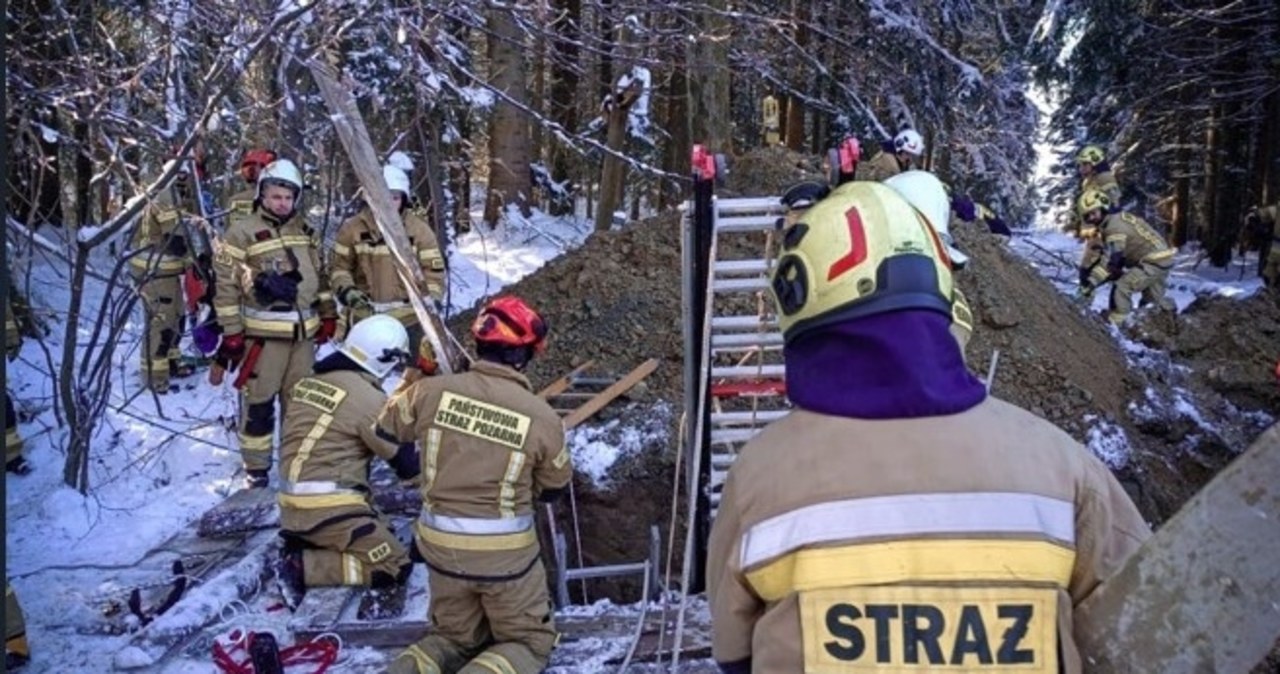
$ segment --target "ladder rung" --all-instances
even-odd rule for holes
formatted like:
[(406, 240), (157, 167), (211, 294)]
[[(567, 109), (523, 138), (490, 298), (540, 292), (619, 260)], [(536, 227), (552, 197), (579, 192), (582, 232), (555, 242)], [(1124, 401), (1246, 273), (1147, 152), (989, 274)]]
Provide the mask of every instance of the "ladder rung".
[(782, 215), (766, 215), (762, 216), (748, 216), (716, 217), (715, 230), (720, 233), (750, 232), (775, 230)]
[(755, 379), (759, 378), (772, 379), (781, 379), (785, 374), (785, 365), (779, 364), (774, 365), (752, 366), (733, 366), (713, 367), (710, 374), (713, 379), (727, 378), (744, 379)]
[(781, 332), (760, 332), (756, 333), (746, 332), (734, 333), (713, 334), (711, 338), (711, 345), (713, 349), (727, 350), (759, 347), (766, 348), (783, 346), (784, 342)]
[(713, 453), (711, 456), (711, 464), (713, 468), (721, 470), (728, 470), (731, 466), (736, 458), (736, 453)]
[(791, 411), (784, 409), (777, 410), (769, 409), (768, 410), (742, 411), (711, 413), (710, 421), (713, 426), (756, 425), (762, 425), (774, 422), (786, 416)]
[(729, 444), (744, 443), (748, 441), (758, 434), (761, 428), (751, 427), (743, 428), (728, 428), (712, 429), (710, 436), (712, 445), (723, 444)]
[(715, 273), (724, 275), (737, 274), (741, 275), (746, 274), (754, 274), (763, 275), (767, 273), (771, 266), (771, 262), (767, 260), (757, 259), (749, 259), (745, 260), (729, 260), (714, 262), (713, 269)]
[[(713, 468), (710, 472), (710, 479), (709, 486), (713, 488), (723, 484), (727, 477), (728, 469), (719, 469)], [(718, 504), (720, 496), (718, 491), (711, 491), (711, 497), (714, 503)]]
[(717, 198), (714, 205), (715, 210), (717, 214), (766, 212), (781, 215), (785, 212), (780, 197), (748, 197), (746, 198)]
[(713, 289), (718, 292), (751, 292), (764, 290), (769, 287), (769, 279), (765, 277), (758, 277), (754, 278), (717, 278), (712, 281)]
[(714, 316), (711, 320), (713, 330), (736, 331), (750, 330), (757, 331), (763, 328), (777, 328), (777, 321), (775, 317), (745, 316)]

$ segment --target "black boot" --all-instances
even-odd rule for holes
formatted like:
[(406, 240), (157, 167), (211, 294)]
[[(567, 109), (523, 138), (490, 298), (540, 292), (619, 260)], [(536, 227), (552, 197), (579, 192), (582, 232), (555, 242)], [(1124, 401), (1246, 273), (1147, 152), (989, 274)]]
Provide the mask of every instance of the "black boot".
[(8, 461), (5, 465), (7, 471), (20, 476), (25, 476), (33, 471), (33, 467), (20, 455)]

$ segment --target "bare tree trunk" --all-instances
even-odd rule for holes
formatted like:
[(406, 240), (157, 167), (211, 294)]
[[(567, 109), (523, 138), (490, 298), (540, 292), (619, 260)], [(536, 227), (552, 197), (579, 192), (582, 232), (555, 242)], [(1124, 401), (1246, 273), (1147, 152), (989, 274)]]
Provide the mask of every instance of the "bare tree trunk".
[[(787, 147), (793, 151), (800, 152), (805, 150), (805, 107), (803, 102), (798, 96), (790, 95), (786, 108), (785, 141)], [(810, 15), (809, 0), (794, 0), (793, 5), (796, 27), (794, 37), (797, 45), (802, 49), (806, 48), (810, 42), (810, 34), (808, 23)]]
[(1175, 175), (1173, 206), (1171, 216), (1171, 243), (1175, 246), (1182, 246), (1188, 241), (1190, 200), (1190, 182), (1191, 156), (1189, 146), (1189, 134), (1186, 129), (1186, 125), (1179, 128), (1178, 143), (1174, 167)]
[[(702, 144), (714, 152), (732, 154), (732, 114), (729, 97), (730, 79), (727, 42), (729, 30), (726, 20), (719, 14), (703, 13), (694, 19), (701, 30), (697, 38), (689, 45), (686, 59), (689, 95), (689, 124), (691, 142)], [(726, 10), (727, 0), (711, 0), (707, 4), (714, 10), (721, 11)]]
[[(579, 84), (579, 49), (581, 14), (581, 0), (556, 0), (555, 7), (557, 14), (551, 25), (555, 35), (552, 46), (551, 87), (549, 112), (552, 120), (571, 133), (578, 130), (578, 112), (575, 100)], [(574, 157), (573, 151), (554, 137), (551, 143), (551, 178), (561, 184), (568, 184)], [(565, 195), (553, 195), (549, 210), (552, 215), (565, 215), (573, 212), (574, 206), (572, 192)]]
[[(663, 168), (667, 172), (679, 175), (687, 175), (690, 170), (691, 145), (687, 120), (688, 108), (688, 86), (683, 64), (677, 59), (674, 63), (671, 77), (669, 83), (665, 126), (671, 136), (665, 148)], [(664, 179), (660, 184), (659, 208), (664, 209), (680, 201), (683, 189), (680, 184)]]
[[(621, 153), (625, 151), (628, 116), (630, 109), (641, 93), (642, 82), (632, 79), (624, 88), (621, 77), (606, 102), (604, 113), (607, 119), (607, 134), (606, 145), (612, 151)], [(627, 168), (623, 160), (613, 154), (606, 154), (603, 159), (600, 186), (599, 202), (595, 220), (595, 231), (608, 231), (614, 213), (622, 203)], [(621, 28), (619, 39), (619, 52), (624, 54), (630, 39), (627, 29)]]
[(531, 215), (529, 200), (531, 190), (529, 125), (522, 107), (527, 105), (528, 95), (522, 33), (511, 14), (512, 8), (491, 8), (488, 17), (488, 53), (490, 61), (490, 85), (506, 96), (498, 98), (491, 118), (489, 140), (490, 163), (488, 191), (483, 219), (491, 228), (499, 224), (505, 206), (516, 205), (523, 216)]
[(1205, 176), (1203, 200), (1203, 212), (1204, 224), (1198, 228), (1195, 238), (1206, 245), (1211, 241), (1209, 233), (1217, 216), (1217, 202), (1216, 197), (1222, 161), (1220, 143), (1220, 105), (1210, 105), (1209, 110), (1210, 119), (1206, 125), (1205, 158)]

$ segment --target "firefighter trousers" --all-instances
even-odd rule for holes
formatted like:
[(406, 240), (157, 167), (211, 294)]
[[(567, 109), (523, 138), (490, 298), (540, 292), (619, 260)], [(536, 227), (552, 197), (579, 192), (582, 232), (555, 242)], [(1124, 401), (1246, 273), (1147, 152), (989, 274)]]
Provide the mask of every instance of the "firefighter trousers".
[(142, 286), (140, 292), (144, 301), (144, 308), (147, 324), (147, 331), (140, 354), (141, 378), (154, 391), (167, 393), (170, 383), (171, 363), (175, 363), (180, 355), (181, 323), (183, 315), (183, 305), (181, 287), (181, 276), (165, 276), (148, 279)]
[(247, 381), (241, 392), (240, 421), (238, 435), (245, 470), (265, 471), (271, 468), (273, 461), (272, 451), (276, 422), (275, 402), (279, 398), (281, 419), (284, 415), (288, 393), (297, 382), (311, 373), (314, 362), (314, 345), (311, 340), (295, 341), (289, 339), (258, 338), (251, 337), (246, 340), (246, 350), (250, 349), (260, 339), (262, 347)]
[(331, 586), (353, 586), (386, 587), (405, 580), (412, 566), (407, 550), (395, 536), (386, 522), (375, 514), (346, 516), (321, 525), (314, 530), (306, 532), (281, 531), (281, 536), (288, 542), (300, 544), (303, 548), (304, 583), (308, 587)]

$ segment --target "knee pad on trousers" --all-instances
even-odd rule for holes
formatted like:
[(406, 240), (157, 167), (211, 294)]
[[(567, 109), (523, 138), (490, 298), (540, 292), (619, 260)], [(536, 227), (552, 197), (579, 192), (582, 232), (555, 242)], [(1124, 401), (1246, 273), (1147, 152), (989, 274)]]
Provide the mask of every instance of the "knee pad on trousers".
[(154, 355), (158, 357), (167, 357), (170, 351), (176, 346), (175, 331), (169, 328), (161, 329), (159, 343)]
[(246, 412), (246, 420), (244, 430), (245, 434), (255, 436), (267, 436), (273, 434), (275, 425), (274, 412), (274, 401), (268, 401), (248, 405)]

